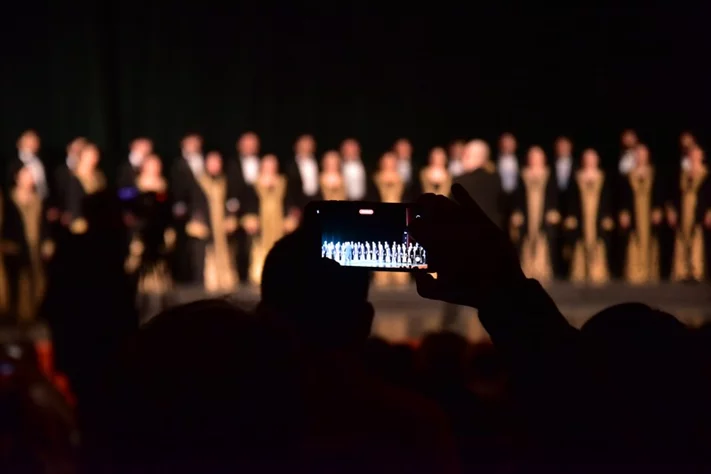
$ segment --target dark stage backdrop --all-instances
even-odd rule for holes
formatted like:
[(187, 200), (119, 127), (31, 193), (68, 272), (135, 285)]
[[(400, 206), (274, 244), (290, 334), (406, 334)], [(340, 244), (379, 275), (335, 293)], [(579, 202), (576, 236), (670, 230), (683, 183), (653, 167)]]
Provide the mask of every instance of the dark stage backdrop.
[(165, 161), (177, 156), (179, 137), (190, 130), (205, 134), (209, 146), (232, 152), (239, 133), (252, 129), (262, 136), (265, 151), (274, 151), (285, 160), (298, 133), (315, 133), (321, 150), (336, 146), (344, 137), (354, 136), (362, 141), (364, 158), (371, 162), (399, 136), (412, 137), (420, 162), (429, 147), (460, 137), (494, 139), (501, 131), (514, 131), (523, 146), (539, 143), (549, 148), (557, 133), (571, 134), (579, 151), (588, 145), (599, 148), (608, 164), (617, 157), (619, 131), (634, 126), (651, 146), (655, 160), (677, 165), (677, 134), (689, 127), (704, 141), (711, 121), (711, 76), (706, 53), (710, 45), (703, 11), (662, 7), (651, 1), (643, 8), (598, 8), (568, 5), (551, 7), (536, 1), (532, 7), (496, 2), (450, 7), (444, 2), (413, 3), (403, 8), (361, 0), (344, 0), (323, 5), (311, 2), (138, 1), (71, 2), (26, 0), (10, 2), (1, 26), (0, 139), (3, 155), (12, 153), (15, 139), (24, 127), (36, 128), (44, 139), (45, 154), (61, 160), (65, 144), (75, 135), (86, 135), (105, 150), (104, 168), (111, 173), (131, 138), (141, 135), (153, 137)]

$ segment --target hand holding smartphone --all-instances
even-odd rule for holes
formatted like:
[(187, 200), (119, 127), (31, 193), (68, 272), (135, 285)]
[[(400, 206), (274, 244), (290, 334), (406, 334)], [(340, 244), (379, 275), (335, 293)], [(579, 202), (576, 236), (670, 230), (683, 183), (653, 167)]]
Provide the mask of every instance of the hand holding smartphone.
[(338, 262), (341, 266), (381, 271), (412, 271), (427, 270), (427, 251), (414, 240), (408, 231), (409, 223), (419, 218), (421, 214), (416, 204), (333, 201), (317, 201), (309, 204), (305, 212), (305, 219), (313, 228), (313, 235), (318, 237), (313, 249), (322, 257)]

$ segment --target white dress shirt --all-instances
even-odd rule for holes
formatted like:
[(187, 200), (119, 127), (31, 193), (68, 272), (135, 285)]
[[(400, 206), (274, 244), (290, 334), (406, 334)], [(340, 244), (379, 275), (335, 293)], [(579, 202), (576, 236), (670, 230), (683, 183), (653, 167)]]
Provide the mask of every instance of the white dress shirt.
[(202, 155), (196, 153), (194, 154), (188, 154), (184, 155), (184, 159), (185, 158), (195, 178), (199, 178), (204, 172), (204, 159)]
[(343, 166), (343, 170), (344, 182), (347, 196), (349, 200), (361, 200), (365, 198), (366, 192), (366, 173), (362, 161), (358, 159), (346, 161)]
[(66, 160), (65, 160), (67, 168), (68, 168), (73, 171), (75, 169), (77, 162), (78, 158), (76, 157), (77, 156), (67, 155)]
[(135, 152), (131, 152), (128, 157), (128, 159), (131, 165), (134, 169), (139, 168), (142, 164), (145, 157), (144, 155)]
[(688, 171), (689, 170), (691, 166), (689, 157), (686, 155), (682, 157), (680, 165), (682, 170), (684, 171)]
[(248, 155), (240, 158), (240, 162), (242, 173), (245, 183), (252, 185), (255, 183), (259, 175), (260, 161), (258, 157), (254, 155)]
[(457, 177), (463, 174), (463, 169), (462, 165), (461, 160), (451, 160), (448, 167), (449, 171), (449, 172), (453, 177)]
[(635, 164), (635, 156), (633, 151), (629, 150), (624, 152), (620, 159), (619, 164), (619, 173), (625, 176), (634, 168)]
[(568, 157), (559, 157), (556, 161), (556, 169), (557, 183), (559, 190), (563, 191), (568, 188), (569, 180), (572, 173), (572, 158)]
[(511, 154), (501, 155), (498, 160), (498, 170), (501, 178), (502, 186), (504, 192), (511, 193), (516, 190), (518, 184), (519, 174), (519, 170), (518, 161), (515, 155)]
[(318, 193), (319, 185), (319, 179), (318, 164), (313, 156), (298, 156), (296, 160), (302, 182), (302, 190), (305, 195), (309, 197), (313, 197)]
[(42, 163), (36, 155), (26, 152), (19, 152), (19, 158), (24, 166), (28, 168), (33, 178), (38, 195), (43, 199), (48, 196), (48, 189), (44, 167)]
[(398, 172), (401, 177), (405, 183), (410, 183), (412, 176), (412, 164), (410, 159), (402, 158), (398, 160)]

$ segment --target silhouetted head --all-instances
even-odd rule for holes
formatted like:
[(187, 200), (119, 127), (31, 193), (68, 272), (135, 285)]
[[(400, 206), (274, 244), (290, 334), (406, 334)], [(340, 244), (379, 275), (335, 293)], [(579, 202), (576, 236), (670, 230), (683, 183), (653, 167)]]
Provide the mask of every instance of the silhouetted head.
[(599, 434), (611, 445), (623, 451), (643, 451), (653, 456), (660, 455), (652, 452), (661, 446), (666, 450), (691, 449), (692, 440), (698, 436), (694, 412), (700, 416), (704, 396), (692, 334), (684, 325), (671, 315), (639, 303), (628, 303), (607, 308), (585, 323), (581, 331), (591, 370), (589, 393), (591, 404), (587, 408), (593, 424), (598, 426)]
[(289, 342), (280, 332), (226, 302), (214, 300), (198, 302), (173, 308), (157, 316), (143, 327), (124, 353), (108, 387), (105, 416), (106, 440), (115, 459), (106, 460), (114, 465), (137, 464), (151, 472), (235, 472), (285, 461), (290, 448), (296, 424), (292, 421), (301, 413), (295, 388), (296, 369)]
[(418, 351), (418, 360), (420, 369), (426, 376), (444, 379), (448, 381), (452, 381), (462, 382), (464, 377), (467, 364), (467, 354), (469, 347), (467, 340), (459, 334), (444, 331), (446, 332), (430, 333), (423, 338), (422, 343)]
[(267, 256), (263, 270), (261, 289), (262, 298), (258, 311), (262, 316), (275, 317), (294, 330), (307, 344), (348, 350), (361, 348), (370, 332), (374, 308), (368, 301), (369, 280), (367, 272), (360, 269), (342, 267), (332, 260), (320, 258), (318, 240), (311, 231), (303, 227), (277, 242)]

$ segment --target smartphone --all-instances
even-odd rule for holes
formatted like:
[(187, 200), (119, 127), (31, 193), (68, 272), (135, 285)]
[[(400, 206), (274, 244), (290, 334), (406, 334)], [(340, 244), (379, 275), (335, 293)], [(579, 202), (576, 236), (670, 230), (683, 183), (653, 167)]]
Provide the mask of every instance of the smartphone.
[(422, 215), (418, 205), (413, 204), (336, 201), (314, 201), (307, 206), (305, 212), (305, 220), (312, 228), (313, 235), (317, 238), (317, 243), (314, 247), (321, 257), (333, 260), (343, 266), (380, 271), (404, 271), (427, 270), (427, 254), (425, 249), (415, 241), (408, 231), (409, 224)]

